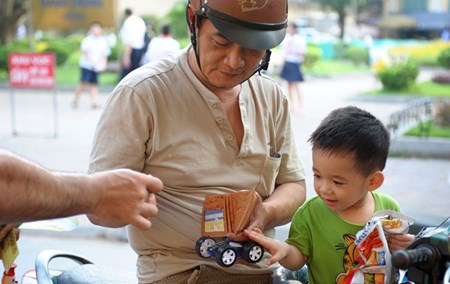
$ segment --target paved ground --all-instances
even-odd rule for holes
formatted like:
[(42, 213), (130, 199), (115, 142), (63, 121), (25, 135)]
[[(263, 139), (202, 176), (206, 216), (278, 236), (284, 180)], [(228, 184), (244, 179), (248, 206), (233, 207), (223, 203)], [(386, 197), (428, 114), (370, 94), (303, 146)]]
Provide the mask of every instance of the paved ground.
[[(0, 87), (0, 148), (8, 149), (37, 162), (52, 170), (86, 172), (91, 142), (102, 109), (94, 110), (90, 108), (87, 94), (83, 96), (78, 110), (72, 108), (73, 91), (59, 90), (56, 94), (46, 91), (15, 91), (13, 95), (9, 89)], [(402, 100), (379, 102), (363, 100), (357, 97), (361, 92), (380, 87), (371, 74), (356, 74), (338, 77), (306, 80), (302, 86), (306, 111), (301, 115), (293, 113), (292, 120), (298, 147), (307, 172), (307, 184), (310, 197), (314, 192), (312, 185), (311, 156), (310, 147), (306, 141), (321, 119), (333, 109), (344, 105), (356, 105), (366, 109), (385, 121), (392, 112), (401, 108), (406, 102)], [(450, 215), (450, 208), (448, 204), (450, 193), (450, 159), (390, 158), (385, 169), (386, 179), (381, 190), (395, 197), (400, 203), (404, 211), (413, 216), (419, 221), (434, 225)], [(116, 240), (118, 236), (124, 238), (123, 230), (108, 230), (90, 225), (84, 218), (80, 218), (82, 223), (79, 229), (68, 233), (40, 233), (24, 231), (19, 242), (21, 254), (17, 260), (19, 275), (33, 266), (33, 261), (38, 252), (45, 249), (64, 249), (83, 254), (97, 263), (133, 270), (136, 257), (127, 244)], [(283, 240), (288, 226), (284, 226), (277, 237)], [(99, 102), (104, 103), (107, 98), (107, 92), (103, 92)], [(421, 78), (429, 77), (431, 72), (422, 72)], [(56, 96), (56, 114), (53, 104), (53, 95)], [(106, 240), (97, 238), (99, 234), (106, 235)], [(18, 136), (12, 136), (13, 130), (17, 130)], [(57, 137), (52, 137), (55, 133), (55, 118)], [(11, 104), (14, 100), (15, 106)]]

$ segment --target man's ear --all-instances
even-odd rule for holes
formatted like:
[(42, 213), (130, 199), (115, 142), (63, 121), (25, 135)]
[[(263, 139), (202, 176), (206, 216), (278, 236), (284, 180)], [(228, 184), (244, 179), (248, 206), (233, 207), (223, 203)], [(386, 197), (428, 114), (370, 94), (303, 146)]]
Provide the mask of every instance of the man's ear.
[(373, 191), (377, 189), (383, 184), (384, 180), (384, 175), (381, 171), (377, 171), (374, 173), (369, 177), (368, 188), (369, 191)]

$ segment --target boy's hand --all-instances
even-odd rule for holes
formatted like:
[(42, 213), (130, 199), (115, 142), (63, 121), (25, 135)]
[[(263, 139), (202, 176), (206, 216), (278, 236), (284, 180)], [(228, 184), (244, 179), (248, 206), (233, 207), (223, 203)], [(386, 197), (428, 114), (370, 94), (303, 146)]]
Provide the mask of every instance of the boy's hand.
[(264, 247), (266, 251), (273, 256), (265, 262), (269, 265), (273, 264), (283, 259), (287, 256), (288, 249), (284, 249), (284, 246), (288, 246), (287, 244), (267, 237), (263, 235), (259, 229), (247, 230), (247, 229), (243, 231), (248, 238), (260, 244)]
[(414, 235), (405, 233), (407, 234), (386, 234), (386, 239), (388, 243), (390, 252), (392, 253), (399, 250), (405, 249), (414, 242)]

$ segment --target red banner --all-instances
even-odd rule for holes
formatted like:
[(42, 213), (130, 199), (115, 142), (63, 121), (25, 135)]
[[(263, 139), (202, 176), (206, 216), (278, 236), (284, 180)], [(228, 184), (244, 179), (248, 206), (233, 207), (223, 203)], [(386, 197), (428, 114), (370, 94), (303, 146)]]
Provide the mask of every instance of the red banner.
[(15, 87), (45, 88), (54, 88), (55, 84), (55, 57), (53, 53), (15, 53), (13, 52), (8, 54), (8, 62), (10, 86)]

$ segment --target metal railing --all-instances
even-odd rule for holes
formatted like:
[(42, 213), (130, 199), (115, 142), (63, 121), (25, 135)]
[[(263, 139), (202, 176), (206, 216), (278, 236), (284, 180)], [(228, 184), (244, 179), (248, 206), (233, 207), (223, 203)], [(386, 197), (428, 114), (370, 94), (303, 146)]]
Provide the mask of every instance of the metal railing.
[(406, 130), (411, 127), (418, 126), (420, 131), (421, 136), (425, 137), (429, 137), (433, 116), (433, 105), (431, 99), (427, 97), (409, 101), (405, 107), (391, 114), (387, 124), (387, 128), (390, 132), (392, 137), (396, 137)]

